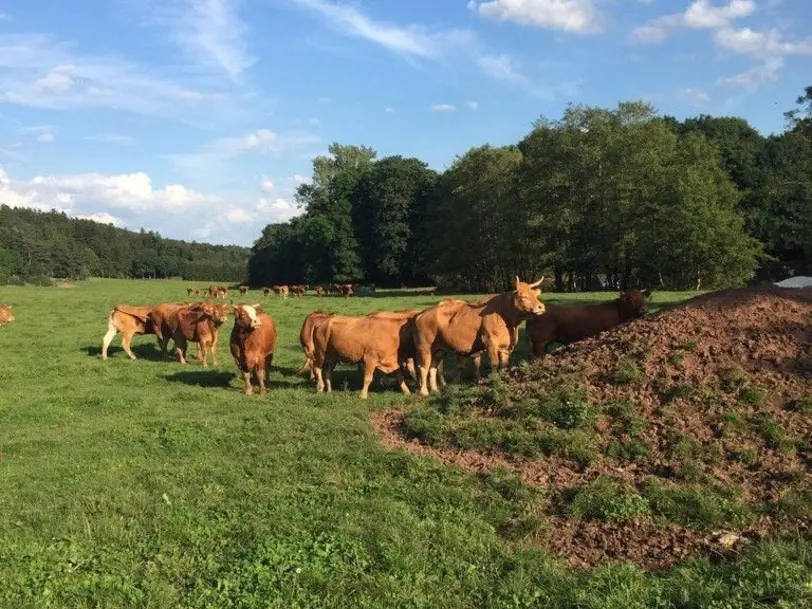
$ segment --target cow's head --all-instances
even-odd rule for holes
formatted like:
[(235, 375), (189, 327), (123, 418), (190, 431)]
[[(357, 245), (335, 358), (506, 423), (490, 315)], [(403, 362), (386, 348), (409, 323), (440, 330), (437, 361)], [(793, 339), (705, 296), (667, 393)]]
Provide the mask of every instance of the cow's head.
[(623, 318), (628, 319), (638, 318), (644, 316), (646, 312), (646, 299), (651, 295), (651, 289), (645, 289), (640, 291), (633, 289), (620, 293), (618, 300), (618, 307)]
[(213, 317), (214, 313), (214, 306), (211, 302), (207, 301), (203, 301), (190, 306), (190, 310), (201, 313), (206, 316)]
[(225, 304), (219, 303), (213, 306), (213, 311), (211, 316), (214, 321), (218, 326), (223, 324), (228, 318), (229, 312), (228, 308)]
[(260, 304), (255, 304), (253, 305), (233, 305), (233, 310), (235, 317), (235, 324), (240, 327), (246, 330), (252, 330), (261, 327), (262, 324), (259, 315), (262, 311)]
[(518, 311), (536, 316), (544, 314), (546, 309), (544, 304), (538, 298), (541, 293), (540, 287), (544, 279), (544, 277), (533, 283), (528, 284), (520, 281), (519, 277), (516, 275), (516, 285), (513, 294), (513, 304)]

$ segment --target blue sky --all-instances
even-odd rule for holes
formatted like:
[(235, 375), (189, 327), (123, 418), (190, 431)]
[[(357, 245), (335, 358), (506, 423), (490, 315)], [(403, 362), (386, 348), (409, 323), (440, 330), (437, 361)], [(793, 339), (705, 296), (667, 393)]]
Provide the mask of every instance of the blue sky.
[(621, 100), (645, 99), (662, 112), (682, 118), (702, 113), (743, 116), (764, 134), (784, 129), (783, 113), (812, 81), (812, 2), (806, 0), (197, 0), (0, 0), (0, 203), (63, 211), (135, 229), (154, 229), (169, 237), (250, 245), (268, 222), (285, 220), (299, 213), (292, 199), (296, 185), (310, 176), (312, 158), (333, 142), (373, 146), (380, 157), (391, 154), (414, 155), (440, 171), (472, 145), (516, 143), (540, 115), (558, 119), (568, 102), (614, 107)]

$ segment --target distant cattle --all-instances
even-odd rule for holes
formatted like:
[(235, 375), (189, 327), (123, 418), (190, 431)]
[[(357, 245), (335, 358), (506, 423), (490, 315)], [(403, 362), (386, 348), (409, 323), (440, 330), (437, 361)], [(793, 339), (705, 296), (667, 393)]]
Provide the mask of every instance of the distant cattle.
[(412, 328), (420, 373), (420, 393), (427, 396), (429, 392), (429, 375), (431, 379), (431, 392), (437, 391), (437, 369), (442, 353), (452, 352), (462, 356), (471, 356), (484, 352), (488, 354), (492, 367), (500, 370), (508, 364), (509, 357), (516, 345), (519, 325), (522, 321), (544, 314), (545, 306), (538, 298), (543, 278), (532, 284), (521, 282), (517, 276), (515, 289), (474, 303), (439, 305), (427, 309), (415, 317)]
[(0, 326), (14, 321), (14, 318), (12, 310), (12, 305), (4, 305), (0, 304)]
[(277, 333), (273, 319), (262, 311), (260, 305), (233, 305), (235, 319), (230, 338), (230, 349), (234, 360), (244, 379), (244, 393), (252, 394), (251, 376), (256, 375), (260, 393), (264, 393), (266, 389), (265, 379), (269, 377), (271, 365), (276, 345)]
[(120, 332), (122, 336), (121, 343), (124, 350), (132, 361), (137, 359), (130, 347), (133, 335), (154, 334), (154, 329), (149, 314), (155, 306), (132, 306), (125, 304), (117, 304), (108, 316), (108, 329), (103, 338), (101, 352), (102, 359), (106, 360), (108, 356), (108, 349), (114, 337)]
[(579, 341), (636, 318), (642, 317), (645, 313), (645, 302), (651, 293), (648, 289), (640, 291), (632, 289), (622, 293), (613, 301), (595, 304), (562, 306), (553, 304), (547, 304), (545, 313), (527, 321), (526, 327), (531, 347), (530, 360), (532, 361), (545, 355), (547, 346), (554, 342), (566, 344)]
[(249, 286), (245, 285), (240, 285), (239, 288), (240, 294), (242, 295), (246, 294), (249, 290)]
[(267, 297), (270, 293), (271, 292), (271, 288), (267, 287), (264, 287), (263, 290), (263, 295)]
[(316, 286), (315, 291), (317, 297), (321, 297), (325, 296), (327, 291), (325, 287), (323, 286)]
[(287, 285), (273, 285), (272, 288), (275, 294), (283, 298), (283, 299), (287, 298), (289, 293), (289, 289)]
[(187, 291), (187, 296), (191, 296), (195, 291), (195, 289), (190, 287), (188, 287), (186, 291)]
[(307, 285), (293, 285), (289, 287), (290, 293), (294, 294), (297, 297), (301, 297), (306, 295), (307, 291)]
[(376, 369), (386, 374), (396, 373), (401, 390), (406, 394), (410, 393), (403, 376), (402, 365), (414, 354), (413, 339), (407, 325), (411, 314), (354, 317), (338, 315), (331, 316), (323, 323), (317, 325), (314, 331), (314, 347), (313, 366), (317, 383), (317, 391), (332, 391), (332, 372), (336, 364), (340, 362), (354, 364), (363, 363), (364, 373), (360, 397), (365, 400)]
[(337, 286), (339, 292), (346, 297), (352, 296), (354, 294), (353, 285), (351, 284), (343, 284)]

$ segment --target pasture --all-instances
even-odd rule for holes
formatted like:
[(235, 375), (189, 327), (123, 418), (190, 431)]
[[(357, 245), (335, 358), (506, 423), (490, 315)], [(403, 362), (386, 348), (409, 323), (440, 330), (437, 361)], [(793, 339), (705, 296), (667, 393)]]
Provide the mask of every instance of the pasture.
[[(0, 287), (0, 302), (14, 305), (16, 321), (0, 330), (0, 606), (9, 608), (308, 607), (576, 607), (580, 608), (691, 607), (794, 607), (812, 592), (812, 545), (802, 540), (758, 544), (734, 561), (696, 560), (654, 575), (619, 563), (579, 573), (532, 544), (532, 528), (545, 526), (533, 520), (534, 494), (506, 471), (478, 477), (408, 453), (388, 450), (378, 444), (368, 422), (370, 412), (422, 398), (400, 395), (393, 380), (374, 384), (368, 402), (357, 399), (361, 379), (354, 366), (338, 366), (332, 395), (317, 395), (305, 376), (293, 372), (304, 361), (297, 335), (304, 316), (319, 307), (350, 314), (428, 306), (440, 297), (383, 294), (370, 298), (278, 298), (253, 291), (244, 297), (232, 290), (235, 302), (262, 302), (280, 330), (267, 395), (245, 396), (227, 345), (233, 318), (220, 329), (219, 366), (202, 370), (193, 354), (186, 368), (160, 354), (153, 335), (133, 339), (137, 362), (127, 359), (115, 338), (108, 362), (97, 357), (109, 310), (118, 302), (137, 304), (186, 300), (188, 282), (93, 280), (67, 288)], [(542, 295), (547, 302), (610, 298), (610, 294)], [(654, 292), (652, 309), (691, 296)], [(527, 346), (523, 336), (511, 364), (526, 358)]]

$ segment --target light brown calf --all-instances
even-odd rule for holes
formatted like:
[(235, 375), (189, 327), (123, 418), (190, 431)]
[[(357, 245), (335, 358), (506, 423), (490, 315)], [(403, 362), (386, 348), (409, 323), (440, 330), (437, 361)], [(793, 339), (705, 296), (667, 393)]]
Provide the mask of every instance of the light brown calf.
[(260, 393), (264, 393), (266, 389), (265, 380), (269, 375), (277, 338), (277, 332), (273, 319), (262, 311), (260, 305), (233, 305), (235, 320), (230, 339), (230, 350), (238, 369), (242, 372), (244, 380), (244, 391), (247, 395), (252, 393), (251, 377), (252, 373), (256, 375)]
[(0, 326), (14, 321), (14, 318), (12, 310), (13, 306), (0, 304)]
[(108, 356), (108, 349), (114, 337), (119, 331), (122, 335), (121, 344), (131, 361), (137, 359), (130, 347), (132, 337), (137, 334), (154, 334), (154, 328), (149, 316), (155, 305), (143, 306), (132, 306), (124, 304), (117, 304), (108, 316), (108, 329), (103, 338), (101, 352), (102, 359), (106, 360)]

